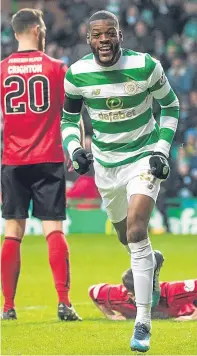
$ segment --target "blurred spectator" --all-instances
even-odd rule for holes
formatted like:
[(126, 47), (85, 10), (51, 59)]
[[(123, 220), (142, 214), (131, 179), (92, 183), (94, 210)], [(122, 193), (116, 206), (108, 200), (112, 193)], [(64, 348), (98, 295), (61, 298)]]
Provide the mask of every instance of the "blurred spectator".
[(72, 2), (72, 0), (58, 0), (58, 4), (60, 9), (67, 11), (67, 10), (71, 4)]
[(52, 31), (55, 20), (54, 14), (50, 11), (45, 8), (45, 1), (43, 0), (39, 0), (35, 2), (35, 9), (41, 10), (43, 12), (43, 16), (44, 20), (47, 30), (47, 31), (46, 35), (50, 36), (51, 31)]
[(157, 1), (157, 2), (159, 13), (155, 21), (155, 27), (162, 32), (166, 40), (170, 38), (175, 33), (176, 33), (180, 34), (183, 26), (184, 24), (184, 19), (183, 14), (185, 13), (183, 8), (182, 1), (180, 0), (159, 0), (161, 1)]
[(188, 123), (188, 127), (197, 127), (197, 85), (189, 94), (189, 112)]
[(122, 0), (108, 0), (105, 8), (106, 10), (113, 13), (119, 18), (120, 18), (121, 1)]
[(9, 15), (3, 14), (2, 13), (1, 22), (1, 53), (2, 59), (3, 59), (9, 55), (14, 50), (16, 50), (16, 42), (13, 35), (13, 32), (10, 25), (11, 18)]
[(194, 72), (193, 68), (188, 65), (186, 61), (184, 56), (178, 56), (174, 58), (173, 57), (172, 63), (170, 68), (167, 72), (167, 76), (172, 87), (178, 95), (179, 94), (188, 94), (189, 92), (192, 88), (194, 77)]
[(87, 43), (86, 41), (87, 31), (87, 26), (84, 22), (80, 24), (78, 28), (78, 38), (77, 43), (74, 47), (71, 53), (71, 63), (73, 63), (90, 52), (90, 47)]
[[(195, 172), (195, 170), (193, 170), (193, 174), (191, 176), (190, 157), (187, 151), (188, 150), (183, 147), (182, 146), (179, 150), (178, 155), (177, 166), (178, 174), (176, 179), (177, 181), (177, 190), (178, 196), (183, 197), (189, 197), (196, 196), (197, 194), (197, 186), (196, 188), (197, 182), (197, 176)], [(193, 139), (191, 143), (189, 138), (189, 142), (188, 144), (193, 146)]]
[(67, 10), (69, 17), (72, 18), (73, 23), (74, 27), (78, 27), (82, 21), (84, 21), (85, 18), (89, 17), (90, 11), (90, 7), (88, 3), (84, 0), (73, 0)]
[(192, 169), (193, 168), (197, 169), (197, 126), (196, 124), (196, 128), (190, 128), (186, 131), (185, 138), (186, 143), (185, 148), (186, 153), (188, 156), (190, 161), (190, 165)]
[(2, 14), (1, 23), (1, 45), (4, 46), (11, 44), (11, 43), (13, 39), (13, 34), (12, 30), (10, 26), (10, 20), (11, 20), (9, 16), (3, 15)]
[(56, 42), (51, 42), (51, 43), (47, 45), (46, 50), (46, 54), (52, 57), (56, 58), (56, 57), (58, 46)]
[(137, 7), (138, 6), (133, 5), (133, 6), (128, 7), (125, 14), (125, 20), (126, 26), (130, 27), (134, 27), (134, 26), (137, 22), (139, 18), (139, 11)]
[(52, 37), (53, 41), (57, 43), (57, 45), (58, 45), (65, 48), (69, 48), (74, 46), (77, 42), (78, 37), (76, 32), (74, 29), (74, 25), (72, 19), (66, 15), (65, 14), (64, 26), (59, 28), (55, 31), (54, 32)]
[(152, 34), (148, 29), (148, 27), (144, 21), (141, 20), (137, 22), (135, 28), (135, 34), (138, 41), (136, 50), (140, 52), (147, 52), (151, 54), (153, 54), (154, 48), (154, 38)]
[[(195, 71), (195, 75), (197, 72), (197, 47), (195, 50), (195, 48), (188, 54), (188, 58), (187, 56), (189, 66)], [(197, 88), (197, 81), (195, 86), (195, 82), (194, 85), (195, 87), (196, 85)]]
[(63, 61), (66, 65), (69, 65), (70, 64), (71, 50), (70, 48), (58, 47), (57, 52), (57, 58), (58, 58)]
[(179, 46), (175, 41), (171, 40), (170, 39), (167, 43), (166, 50), (166, 56), (167, 58), (170, 62), (179, 55), (183, 53), (183, 50), (180, 44)]

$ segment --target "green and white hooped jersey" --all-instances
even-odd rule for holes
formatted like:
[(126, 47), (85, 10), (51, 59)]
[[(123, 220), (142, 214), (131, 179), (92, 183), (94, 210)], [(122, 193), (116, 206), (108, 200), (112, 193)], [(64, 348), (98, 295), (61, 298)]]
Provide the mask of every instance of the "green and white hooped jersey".
[[(171, 144), (176, 130), (179, 114), (179, 105), (177, 97), (170, 86), (160, 63), (148, 54), (135, 52), (124, 48), (120, 57), (117, 63), (110, 67), (103, 67), (97, 64), (92, 53), (86, 56), (74, 63), (67, 71), (64, 84), (66, 95), (72, 99), (82, 99), (87, 109), (91, 119), (94, 132), (92, 143), (92, 151), (95, 159), (101, 164), (106, 167), (114, 167), (133, 162), (149, 154), (154, 151), (161, 152), (168, 156)], [(80, 113), (74, 113), (63, 111), (61, 126), (63, 142), (64, 147), (67, 148), (71, 157), (73, 152), (80, 144), (80, 132), (79, 127)], [(152, 105), (153, 97), (158, 101), (161, 107), (160, 126), (156, 123), (152, 113)]]

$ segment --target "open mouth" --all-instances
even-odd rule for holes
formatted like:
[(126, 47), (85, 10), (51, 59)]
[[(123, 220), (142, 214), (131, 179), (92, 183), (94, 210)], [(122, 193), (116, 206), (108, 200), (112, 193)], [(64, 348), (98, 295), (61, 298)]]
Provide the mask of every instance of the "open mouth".
[(108, 45), (105, 45), (99, 48), (99, 52), (103, 55), (106, 55), (111, 54), (112, 50), (112, 46)]

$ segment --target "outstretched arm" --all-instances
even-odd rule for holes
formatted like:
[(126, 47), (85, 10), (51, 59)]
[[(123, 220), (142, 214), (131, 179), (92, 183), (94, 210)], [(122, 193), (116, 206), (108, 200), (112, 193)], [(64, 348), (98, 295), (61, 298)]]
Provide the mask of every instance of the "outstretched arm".
[(104, 305), (102, 305), (98, 303), (95, 301), (93, 301), (97, 308), (104, 314), (107, 319), (115, 321), (123, 320), (127, 320), (126, 319), (123, 315), (119, 314), (116, 314), (112, 309), (108, 308)]
[(197, 320), (197, 308), (195, 308), (194, 312), (190, 315), (182, 316), (175, 318), (176, 321), (186, 321), (193, 320)]

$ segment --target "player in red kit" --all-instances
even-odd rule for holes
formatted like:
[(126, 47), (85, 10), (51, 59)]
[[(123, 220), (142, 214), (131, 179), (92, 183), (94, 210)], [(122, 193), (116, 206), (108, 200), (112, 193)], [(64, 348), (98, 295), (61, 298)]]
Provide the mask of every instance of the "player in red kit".
[(6, 219), (5, 232), (5, 237), (2, 248), (1, 261), (1, 273), (4, 302), (2, 319), (16, 319), (16, 313), (14, 307), (14, 300), (20, 269), (20, 244), (24, 235), (30, 200), (33, 202), (33, 216), (42, 220), (43, 230), (48, 246), (49, 260), (58, 296), (58, 317), (62, 320), (81, 320), (70, 303), (69, 296), (70, 281), (69, 258), (69, 248), (62, 229), (62, 222), (65, 218), (65, 183), (64, 160), (60, 130), (60, 118), (64, 97), (63, 81), (67, 69), (63, 62), (51, 58), (44, 54), (46, 29), (41, 11), (32, 9), (22, 9), (15, 14), (12, 19), (12, 26), (19, 45), (17, 51), (1, 62), (1, 101), (3, 116), (3, 138), (4, 142), (1, 179), (2, 189), (2, 215)]
[[(124, 273), (122, 278), (123, 284), (116, 285), (104, 284), (100, 284), (89, 287), (89, 295), (95, 304), (108, 319), (113, 320), (123, 320), (135, 318), (136, 312), (133, 277), (132, 270), (130, 269)], [(160, 282), (161, 294), (159, 304), (154, 308), (152, 308), (152, 317), (162, 319), (174, 317), (178, 320), (197, 320), (197, 280), (186, 280), (188, 281), (166, 282)]]

